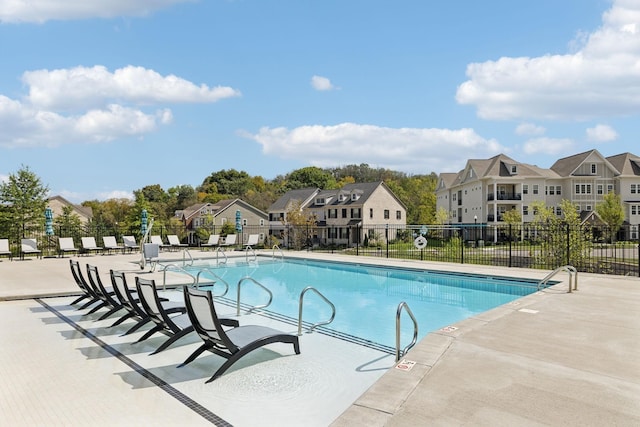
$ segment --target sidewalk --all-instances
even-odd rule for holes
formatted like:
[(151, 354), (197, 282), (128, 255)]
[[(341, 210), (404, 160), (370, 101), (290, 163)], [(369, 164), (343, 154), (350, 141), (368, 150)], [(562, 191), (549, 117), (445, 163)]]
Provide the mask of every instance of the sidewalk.
[[(579, 291), (566, 293), (568, 276), (562, 272), (557, 277), (561, 284), (430, 334), (406, 355), (408, 370), (391, 368), (341, 415), (333, 422), (332, 426), (404, 426), (427, 425), (519, 426), (550, 425), (586, 426), (640, 426), (640, 280), (636, 277), (626, 277), (579, 274)], [(33, 296), (77, 292), (69, 273), (68, 258), (0, 262), (0, 299), (25, 298)], [(299, 256), (432, 269), (444, 268), (460, 272), (542, 278), (548, 272), (467, 265), (427, 263), (304, 253)], [(82, 257), (81, 263), (91, 263), (106, 271), (110, 268), (136, 271), (139, 255), (122, 255)]]

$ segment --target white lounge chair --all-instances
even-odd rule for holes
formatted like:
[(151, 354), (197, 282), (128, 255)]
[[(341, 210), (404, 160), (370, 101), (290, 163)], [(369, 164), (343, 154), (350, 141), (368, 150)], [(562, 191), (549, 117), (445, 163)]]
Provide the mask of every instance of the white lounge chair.
[(79, 249), (75, 247), (75, 245), (72, 237), (61, 237), (58, 241), (58, 252), (59, 256), (64, 257), (64, 253), (78, 253)]
[(27, 238), (25, 239), (21, 239), (21, 245), (20, 258), (23, 259), (25, 255), (34, 255), (42, 259), (42, 254), (41, 250), (37, 249), (37, 243), (36, 239), (31, 239)]
[(104, 236), (103, 239), (103, 243), (105, 251), (109, 253), (113, 250), (120, 250), (124, 252), (124, 246), (120, 245), (118, 245), (115, 237), (113, 236)]
[(219, 234), (211, 234), (208, 239), (207, 243), (202, 244), (201, 246), (205, 248), (213, 247), (217, 247), (218, 246), (220, 241), (220, 237)]
[(250, 234), (247, 241), (245, 245), (245, 249), (249, 249), (258, 244), (259, 242), (260, 235), (258, 234)]
[(82, 244), (81, 252), (88, 253), (101, 251), (104, 249), (101, 247), (97, 246), (96, 242), (94, 237), (81, 237), (81, 246)]
[(122, 236), (125, 251), (126, 250), (128, 250), (132, 252), (138, 250), (139, 248), (134, 236)]
[(168, 245), (164, 244), (164, 243), (161, 236), (159, 235), (151, 235), (150, 238), (150, 243), (158, 245), (159, 250), (160, 249), (163, 249), (168, 247), (171, 245)]
[(181, 243), (177, 235), (167, 235), (168, 242), (172, 249), (173, 248), (178, 249), (182, 247), (188, 247), (188, 244), (185, 244)]
[(12, 259), (12, 252), (11, 252), (8, 239), (0, 239), (0, 256), (8, 256), (11, 261)]
[(231, 247), (236, 245), (237, 237), (237, 235), (235, 234), (230, 234), (225, 237), (224, 242), (220, 244), (220, 247)]

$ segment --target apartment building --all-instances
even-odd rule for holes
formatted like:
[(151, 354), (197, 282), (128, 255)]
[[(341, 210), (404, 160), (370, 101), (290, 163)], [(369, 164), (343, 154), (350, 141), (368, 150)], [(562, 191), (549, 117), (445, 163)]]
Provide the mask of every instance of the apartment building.
[(637, 232), (640, 221), (640, 157), (627, 153), (606, 157), (595, 149), (559, 159), (548, 169), (519, 162), (503, 154), (487, 159), (470, 159), (459, 173), (441, 173), (436, 189), (437, 209), (444, 208), (449, 212), (450, 223), (477, 224), (499, 224), (502, 220), (502, 215), (509, 210), (516, 209), (522, 214), (523, 222), (532, 222), (534, 214), (532, 204), (536, 201), (543, 201), (549, 207), (553, 207), (557, 215), (562, 215), (560, 204), (563, 199), (570, 200), (585, 218), (595, 210), (596, 205), (602, 201), (605, 194), (612, 191), (620, 195), (625, 213), (625, 224), (631, 225), (631, 233)]
[[(311, 188), (289, 191), (278, 199), (268, 210), (271, 228), (273, 233), (281, 232), (283, 236), (288, 223), (287, 218), (287, 213), (294, 209), (304, 210), (311, 216), (315, 217), (314, 243), (324, 244), (331, 243), (349, 245), (354, 245), (363, 241), (365, 234), (371, 239), (382, 226), (388, 225), (395, 231), (399, 225), (406, 225), (406, 208), (383, 181), (376, 182), (348, 184), (339, 189), (329, 190), (323, 190), (316, 188)], [(389, 236), (390, 240), (396, 236)], [(359, 230), (358, 234), (353, 230)]]

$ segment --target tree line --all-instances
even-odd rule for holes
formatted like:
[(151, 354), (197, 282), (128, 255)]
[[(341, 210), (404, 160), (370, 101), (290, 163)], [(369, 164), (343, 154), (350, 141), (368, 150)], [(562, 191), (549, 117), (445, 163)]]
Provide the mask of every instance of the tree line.
[[(304, 167), (270, 180), (232, 169), (213, 172), (196, 187), (186, 184), (179, 185), (165, 189), (158, 184), (150, 184), (134, 191), (134, 199), (122, 198), (83, 201), (81, 205), (93, 209), (92, 227), (125, 228), (139, 226), (141, 210), (145, 208), (157, 226), (176, 227), (183, 225), (174, 213), (195, 204), (238, 198), (265, 212), (282, 195), (291, 190), (306, 188), (337, 189), (349, 183), (384, 181), (407, 208), (407, 223), (412, 224), (425, 224), (434, 223), (436, 219), (436, 202), (435, 191), (437, 180), (437, 174), (413, 175), (382, 168), (373, 168), (364, 163), (332, 168)], [(0, 184), (0, 235), (6, 235), (10, 229), (19, 228), (24, 235), (30, 225), (42, 226), (49, 188), (28, 166), (22, 166), (18, 171), (10, 174), (8, 180)], [(57, 226), (75, 226), (79, 220), (68, 209), (53, 220)]]

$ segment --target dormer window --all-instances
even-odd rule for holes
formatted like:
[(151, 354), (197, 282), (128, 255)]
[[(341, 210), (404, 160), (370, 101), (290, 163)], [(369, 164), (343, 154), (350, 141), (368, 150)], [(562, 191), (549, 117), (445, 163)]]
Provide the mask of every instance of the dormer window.
[(356, 201), (360, 198), (361, 194), (358, 192), (354, 192), (352, 193), (351, 194), (351, 201)]
[(514, 175), (518, 173), (517, 169), (517, 165), (511, 165), (511, 174)]
[(320, 197), (316, 199), (316, 204), (319, 205), (325, 205), (326, 201), (324, 197)]

